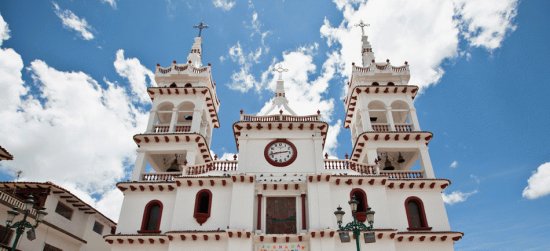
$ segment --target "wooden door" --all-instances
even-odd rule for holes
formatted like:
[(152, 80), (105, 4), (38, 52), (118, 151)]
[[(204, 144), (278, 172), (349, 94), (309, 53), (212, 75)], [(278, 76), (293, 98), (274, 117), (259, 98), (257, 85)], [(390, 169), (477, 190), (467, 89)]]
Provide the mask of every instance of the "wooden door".
[(294, 234), (297, 232), (296, 225), (296, 197), (267, 197), (266, 214), (266, 234)]

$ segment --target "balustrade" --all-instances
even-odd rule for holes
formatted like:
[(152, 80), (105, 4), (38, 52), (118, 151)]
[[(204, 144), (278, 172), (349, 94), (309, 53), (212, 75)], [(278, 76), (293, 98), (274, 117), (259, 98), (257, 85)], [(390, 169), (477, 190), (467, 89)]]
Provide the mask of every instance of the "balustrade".
[(395, 130), (398, 132), (412, 132), (413, 130), (413, 129), (411, 124), (395, 124)]
[(384, 123), (373, 123), (372, 125), (373, 131), (380, 132), (388, 132), (390, 131), (389, 126), (388, 124)]

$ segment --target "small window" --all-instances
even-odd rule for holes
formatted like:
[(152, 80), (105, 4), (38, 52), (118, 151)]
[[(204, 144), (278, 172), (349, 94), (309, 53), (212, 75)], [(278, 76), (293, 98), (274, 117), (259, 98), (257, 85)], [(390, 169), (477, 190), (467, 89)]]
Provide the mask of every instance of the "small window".
[(93, 231), (101, 235), (102, 235), (104, 226), (100, 223), (96, 221), (95, 222), (93, 227)]
[(14, 231), (13, 230), (6, 227), (2, 225), (0, 225), (0, 244), (8, 245), (11, 243), (10, 241)]
[(176, 83), (175, 82), (171, 84), (170, 87), (173, 88), (177, 87)]
[(375, 86), (379, 86), (379, 83), (377, 82), (373, 82), (372, 85)]
[(390, 82), (386, 85), (390, 86), (394, 86), (396, 85), (392, 82)]
[(186, 88), (188, 88), (192, 87), (192, 84), (191, 83), (187, 83), (183, 86)]
[(362, 222), (366, 222), (366, 214), (368, 206), (367, 198), (366, 194), (362, 189), (356, 188), (357, 189), (353, 189), (350, 193), (350, 199), (354, 196), (356, 197), (354, 198), (358, 201), (357, 210), (357, 219)]
[(163, 206), (161, 202), (157, 200), (152, 200), (154, 201), (149, 202), (145, 207), (142, 223), (141, 230), (137, 232), (148, 233), (156, 233), (160, 232), (160, 225), (162, 214)]
[(194, 217), (199, 224), (202, 225), (210, 217), (211, 211), (212, 194), (209, 190), (205, 189), (203, 189), (197, 193), (195, 203)]
[(61, 249), (56, 247), (49, 244), (45, 243), (43, 250), (44, 251), (64, 251)]
[(405, 202), (405, 207), (407, 216), (408, 224), (409, 225), (408, 230), (431, 230), (431, 227), (429, 227), (427, 221), (423, 204), (421, 200), (417, 197), (409, 197)]
[(73, 209), (72, 209), (68, 206), (60, 202), (59, 201), (56, 207), (55, 212), (64, 217), (70, 220), (71, 220), (73, 212)]

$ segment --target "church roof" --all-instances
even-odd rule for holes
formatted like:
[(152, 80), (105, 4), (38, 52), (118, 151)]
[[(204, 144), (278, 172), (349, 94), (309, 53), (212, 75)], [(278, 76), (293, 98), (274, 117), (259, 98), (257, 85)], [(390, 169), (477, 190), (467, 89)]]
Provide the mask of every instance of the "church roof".
[(18, 188), (26, 188), (31, 189), (35, 188), (42, 189), (50, 189), (53, 194), (57, 194), (61, 197), (60, 201), (64, 200), (68, 204), (74, 207), (78, 208), (78, 211), (84, 211), (89, 214), (97, 213), (112, 224), (116, 226), (116, 222), (115, 222), (93, 207), (66, 189), (51, 182), (0, 182), (0, 188), (7, 188), (11, 189)]
[(0, 147), (0, 160), (13, 160), (13, 156), (5, 149), (1, 146)]

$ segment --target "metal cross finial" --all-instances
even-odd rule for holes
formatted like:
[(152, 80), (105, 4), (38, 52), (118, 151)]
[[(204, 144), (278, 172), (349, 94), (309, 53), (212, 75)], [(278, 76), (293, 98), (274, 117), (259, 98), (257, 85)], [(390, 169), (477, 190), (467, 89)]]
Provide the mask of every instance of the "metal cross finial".
[(210, 27), (201, 21), (198, 25), (193, 26), (193, 28), (195, 28), (199, 29), (199, 32), (198, 37), (201, 37), (202, 30), (207, 28)]
[(283, 72), (287, 72), (289, 70), (285, 68), (283, 68), (281, 64), (279, 64), (272, 70), (279, 73), (279, 78), (277, 79), (282, 80), (282, 74)]
[(371, 24), (364, 23), (362, 19), (360, 22), (360, 23), (355, 25), (356, 27), (360, 27), (362, 32), (363, 37), (365, 35), (364, 31), (364, 27), (369, 27), (370, 25)]

